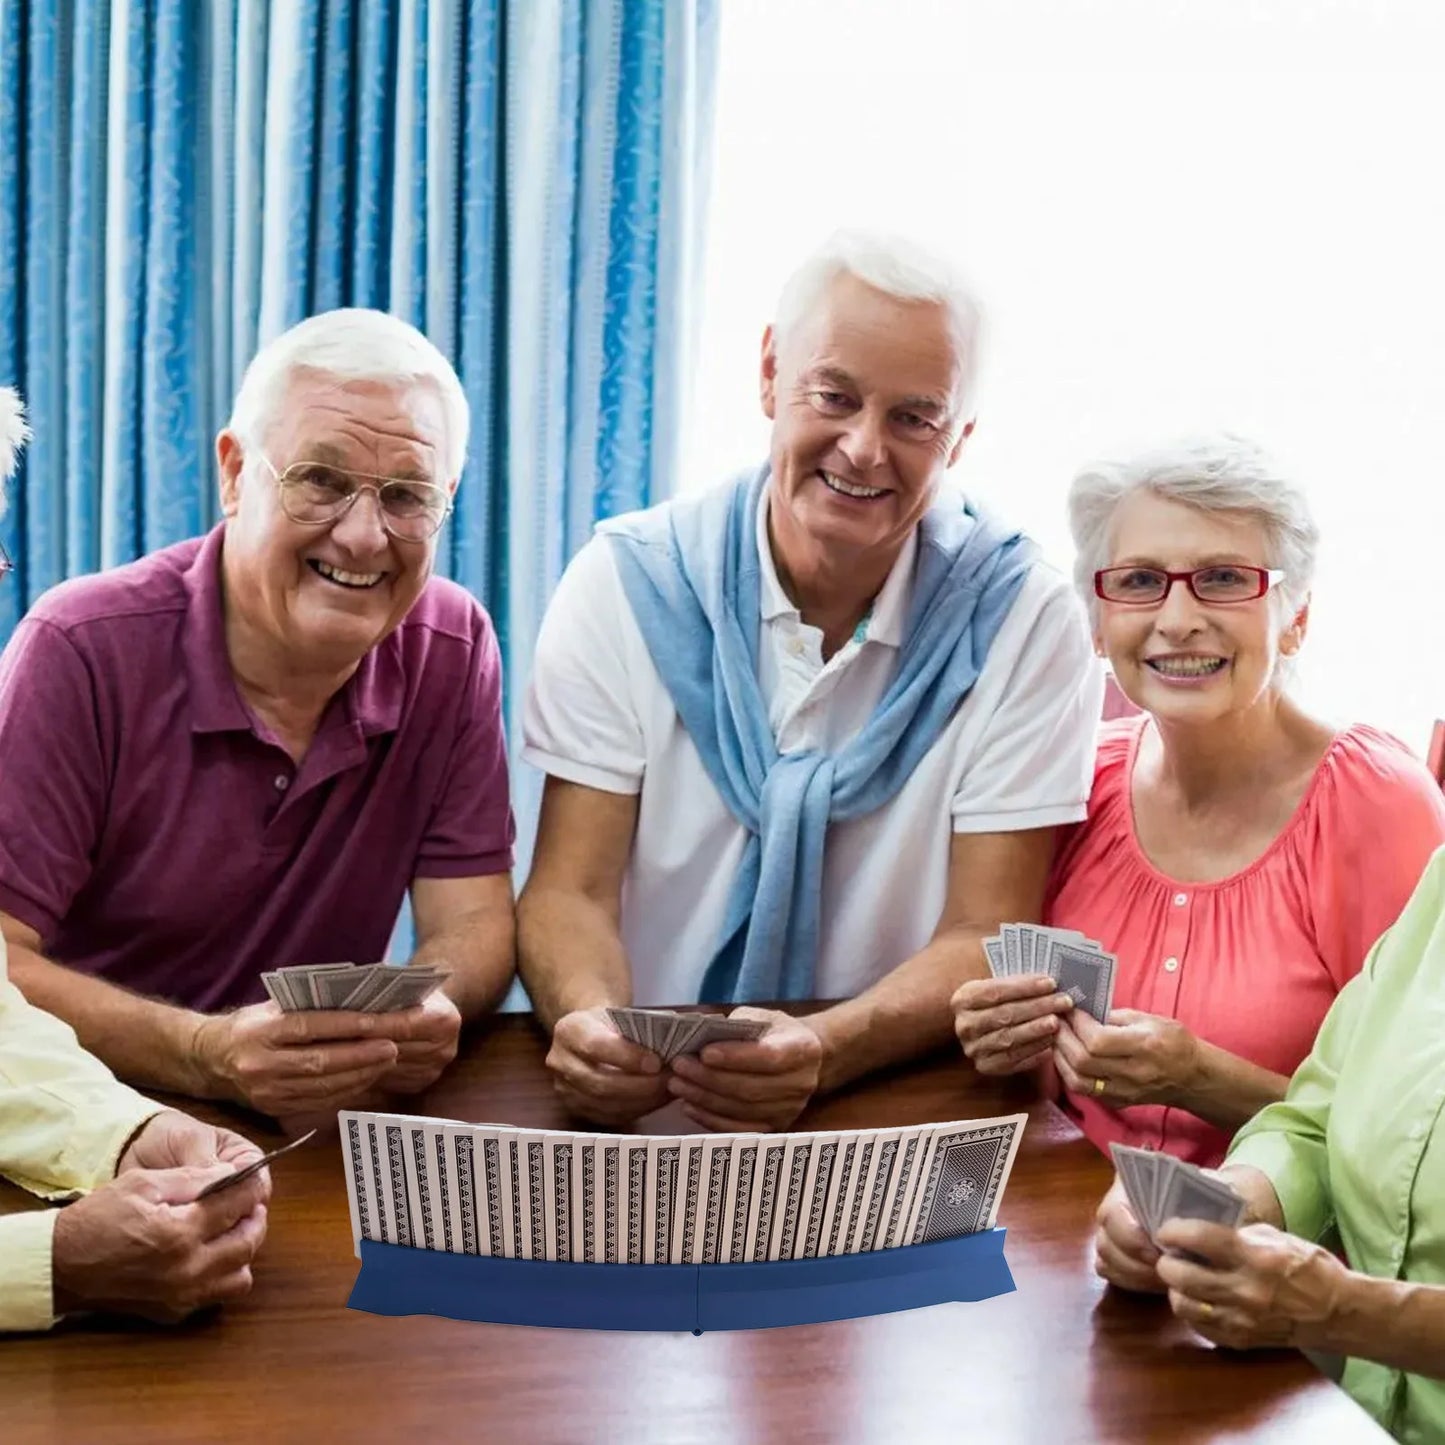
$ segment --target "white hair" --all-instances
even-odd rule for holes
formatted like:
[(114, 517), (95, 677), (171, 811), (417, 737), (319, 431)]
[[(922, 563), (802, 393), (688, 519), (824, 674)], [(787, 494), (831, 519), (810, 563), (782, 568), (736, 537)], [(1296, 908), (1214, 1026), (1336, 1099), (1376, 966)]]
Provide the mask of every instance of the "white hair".
[(890, 297), (905, 301), (937, 303), (945, 308), (954, 336), (960, 370), (957, 397), (960, 416), (971, 420), (975, 404), (984, 312), (974, 292), (952, 264), (907, 238), (872, 231), (840, 230), (830, 237), (792, 273), (782, 289), (774, 314), (773, 332), (779, 346), (819, 304), (828, 287), (839, 276), (846, 273)]
[(0, 386), (0, 516), (4, 513), (7, 500), (5, 484), (13, 477), (18, 466), (20, 453), (33, 435), (26, 422), (24, 403), (18, 392), (10, 386)]
[(1203, 511), (1242, 514), (1258, 520), (1265, 535), (1265, 567), (1282, 569), (1285, 578), (1270, 596), (1282, 622), (1293, 616), (1308, 597), (1313, 582), (1319, 534), (1303, 490), (1285, 477), (1263, 448), (1230, 432), (1186, 440), (1121, 461), (1095, 464), (1079, 472), (1071, 485), (1068, 502), (1071, 533), (1076, 550), (1075, 581), (1093, 619), (1098, 615), (1093, 583), (1094, 572), (1108, 565), (1113, 519), (1120, 503), (1134, 492), (1146, 489), (1159, 496)]
[(469, 406), (452, 364), (419, 330), (399, 318), (370, 308), (340, 308), (315, 315), (297, 324), (263, 347), (248, 365), (233, 405), (229, 426), (245, 443), (260, 444), (282, 403), (287, 380), (294, 371), (311, 371), (344, 380), (362, 380), (392, 383), (430, 382), (438, 391), (446, 419), (446, 480), (458, 478), (465, 464), (469, 430)]

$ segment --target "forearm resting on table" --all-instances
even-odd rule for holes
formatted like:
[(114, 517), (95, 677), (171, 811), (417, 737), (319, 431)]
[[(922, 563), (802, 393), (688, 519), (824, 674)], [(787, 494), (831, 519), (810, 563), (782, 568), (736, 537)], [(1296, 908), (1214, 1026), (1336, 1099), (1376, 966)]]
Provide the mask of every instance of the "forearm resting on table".
[(519, 972), (539, 1022), (550, 1032), (560, 1018), (575, 1011), (602, 1006), (621, 1006), (632, 1002), (631, 972), (621, 938), (616, 909), (572, 889), (529, 886), (523, 893), (517, 911)]
[(72, 1026), (81, 1045), (102, 1060), (120, 1078), (139, 1087), (176, 1091), (203, 1098), (227, 1097), (220, 1084), (203, 1069), (195, 1050), (196, 1034), (207, 1016), (139, 995), (45, 959), (35, 948), (8, 936), (10, 977), (30, 1003), (59, 1017)]
[(1376, 1278), (1350, 1270), (1341, 1299), (1325, 1329), (1321, 1347), (1336, 1353), (1369, 1360), (1398, 1370), (1435, 1379), (1445, 1379), (1445, 1287)]
[(1288, 1076), (1271, 1071), (1200, 1039), (1197, 1065), (1193, 1076), (1179, 1092), (1176, 1104), (1221, 1129), (1237, 1130), (1268, 1105), (1284, 1098), (1289, 1084)]
[(824, 1059), (819, 1092), (829, 1092), (873, 1072), (919, 1056), (954, 1042), (951, 996), (963, 981), (986, 976), (989, 968), (980, 941), (991, 929), (960, 925), (940, 933), (928, 945), (863, 993), (806, 1018), (823, 1041)]
[(514, 975), (516, 956), (516, 930), (510, 906), (504, 911), (484, 907), (452, 922), (431, 935), (420, 939), (408, 965), (432, 965), (447, 970), (449, 976), (443, 988), (465, 1021), (493, 1010), (504, 998)]

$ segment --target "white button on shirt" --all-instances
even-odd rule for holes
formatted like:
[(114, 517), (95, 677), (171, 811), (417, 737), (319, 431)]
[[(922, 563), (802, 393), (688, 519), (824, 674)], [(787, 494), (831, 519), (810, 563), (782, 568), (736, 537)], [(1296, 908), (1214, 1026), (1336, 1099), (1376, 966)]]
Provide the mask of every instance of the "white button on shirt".
[(277, 791), (284, 792), (289, 786), (289, 778), (283, 774), (279, 774), (274, 777), (274, 786)]
[(1164, 961), (1164, 967), (1167, 972), (1176, 972), (1179, 966), (1179, 961), (1177, 957), (1171, 956)]
[[(935, 929), (947, 895), (951, 836), (956, 832), (998, 832), (1054, 826), (1083, 819), (1090, 783), (1103, 684), (1077, 600), (1063, 577), (1039, 564), (1027, 576), (991, 647), (978, 681), (895, 799), (871, 815), (830, 826), (827, 838), (815, 996), (853, 997), (923, 947)], [(525, 706), (523, 760), (548, 774), (609, 792), (640, 795), (637, 828), (622, 891), (622, 936), (633, 969), (634, 1001), (643, 1006), (693, 1001), (714, 950), (747, 834), (718, 795), (654, 665), (623, 591), (608, 537), (588, 542), (568, 568), (543, 621)], [(824, 663), (821, 631), (805, 624), (779, 583), (761, 514), (756, 529), (760, 563), (759, 684), (780, 752), (840, 748), (864, 726), (895, 673), (913, 579), (917, 539), (908, 541), (858, 634)]]
[(1188, 895), (1181, 892), (1174, 895), (1173, 901), (1176, 906), (1184, 906), (1188, 901)]

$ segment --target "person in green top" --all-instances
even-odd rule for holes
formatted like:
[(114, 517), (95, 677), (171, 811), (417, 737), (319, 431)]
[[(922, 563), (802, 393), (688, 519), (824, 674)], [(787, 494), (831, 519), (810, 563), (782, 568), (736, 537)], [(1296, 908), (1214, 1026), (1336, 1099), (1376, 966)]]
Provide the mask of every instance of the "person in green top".
[[(1239, 1132), (1219, 1173), (1248, 1201), (1247, 1221), (1237, 1230), (1198, 1221), (1171, 1220), (1157, 1234), (1161, 1252), (1151, 1247), (1115, 1184), (1100, 1207), (1096, 1266), (1105, 1279), (1124, 1288), (1167, 1290), (1173, 1310), (1208, 1339), (1234, 1349), (1290, 1346), (1347, 1357), (1341, 1385), (1401, 1442), (1445, 1442), (1445, 1014), (1445, 848), (1436, 852), (1400, 918), (1375, 945), (1361, 974), (1341, 991), (1283, 1101), (1267, 1106)], [(1344, 1260), (1318, 1242), (1337, 1241)]]

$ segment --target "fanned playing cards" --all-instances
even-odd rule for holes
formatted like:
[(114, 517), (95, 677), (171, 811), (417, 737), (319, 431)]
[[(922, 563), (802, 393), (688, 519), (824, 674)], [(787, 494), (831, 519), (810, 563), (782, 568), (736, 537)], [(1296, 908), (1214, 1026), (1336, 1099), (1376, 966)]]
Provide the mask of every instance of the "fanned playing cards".
[(360, 1111), (339, 1114), (354, 1245), (367, 1240), (463, 1254), (586, 1263), (728, 1264), (847, 1255), (941, 1240), (992, 1228), (1021, 1137), (1026, 1115), (838, 1133), (747, 1135), (636, 1136), (543, 1131)]
[(337, 963), (283, 967), (260, 975), (269, 996), (286, 1012), (334, 1009), (368, 1012), (393, 1012), (417, 1006), (449, 977), (448, 971), (425, 965), (407, 966), (380, 964)]
[(671, 1010), (615, 1007), (607, 1009), (608, 1017), (623, 1037), (658, 1054), (664, 1063), (683, 1055), (697, 1056), (708, 1044), (732, 1041), (755, 1041), (769, 1028), (768, 1020), (736, 1019), (707, 1013), (684, 1013)]
[(1134, 1214), (1152, 1242), (1163, 1223), (1172, 1218), (1200, 1219), (1235, 1227), (1243, 1217), (1246, 1203), (1228, 1184), (1191, 1164), (1164, 1153), (1114, 1143), (1110, 1145), (1112, 1157)]
[(1116, 956), (1105, 951), (1102, 946), (1079, 932), (1033, 924), (1003, 923), (998, 934), (981, 940), (994, 977), (1018, 977), (1036, 974), (1049, 974), (1059, 991), (1069, 996), (1076, 1005), (1104, 1024), (1112, 1005)]

